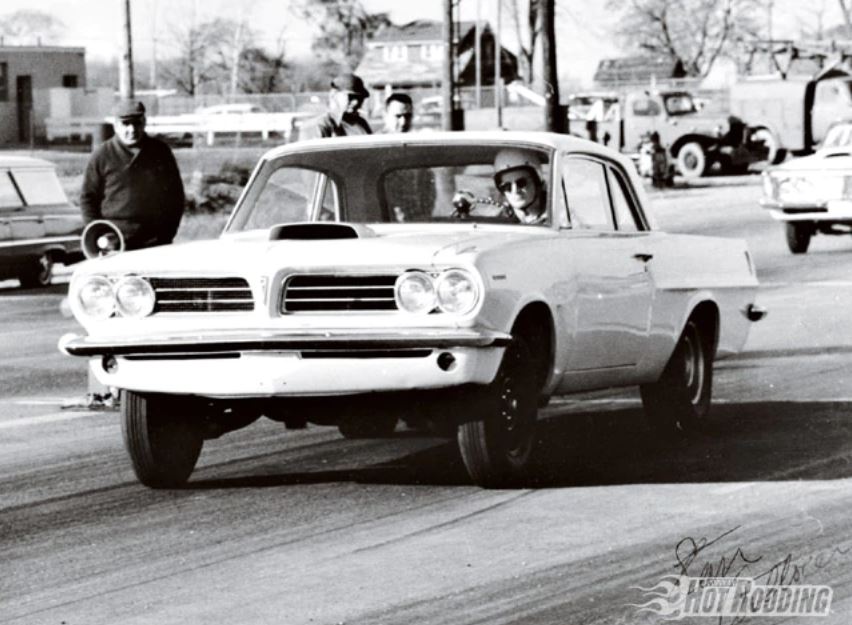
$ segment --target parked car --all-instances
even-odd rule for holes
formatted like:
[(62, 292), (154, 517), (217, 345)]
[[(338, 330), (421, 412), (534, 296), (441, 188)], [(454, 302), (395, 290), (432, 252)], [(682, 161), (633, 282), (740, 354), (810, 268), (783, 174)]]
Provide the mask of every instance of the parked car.
[(829, 235), (852, 235), (852, 121), (844, 121), (830, 127), (821, 146), (814, 154), (790, 160), (766, 170), (763, 175), (763, 196), (760, 201), (774, 219), (784, 222), (788, 247), (793, 254), (804, 254), (808, 250), (812, 237), (818, 233)]
[(83, 258), (80, 248), (80, 239), (83, 223), (79, 208), (70, 203), (59, 181), (53, 164), (41, 159), (13, 156), (0, 156), (0, 279), (18, 278), (23, 287), (41, 287), (50, 285), (55, 262), (70, 264)]
[[(414, 429), (455, 438), (472, 481), (487, 486), (509, 485), (524, 474), (533, 452), (538, 409), (551, 395), (639, 384), (648, 419), (664, 433), (696, 430), (710, 409), (714, 357), (741, 349), (751, 321), (764, 314), (755, 304), (757, 277), (743, 241), (663, 233), (654, 229), (640, 181), (630, 160), (602, 146), (566, 135), (501, 131), (380, 135), (311, 140), (276, 148), (261, 158), (220, 239), (124, 253), (85, 262), (75, 270), (69, 294), (71, 308), (86, 332), (61, 338), (61, 351), (86, 358), (102, 383), (122, 390), (121, 407), (126, 446), (138, 479), (151, 488), (184, 484), (193, 470), (204, 440), (250, 424), (261, 415), (298, 427), (304, 423), (337, 426), (346, 437), (388, 435), (402, 416)], [(519, 224), (506, 212), (495, 189), (493, 162), (508, 149), (521, 150), (546, 186), (546, 219), (538, 225)]]

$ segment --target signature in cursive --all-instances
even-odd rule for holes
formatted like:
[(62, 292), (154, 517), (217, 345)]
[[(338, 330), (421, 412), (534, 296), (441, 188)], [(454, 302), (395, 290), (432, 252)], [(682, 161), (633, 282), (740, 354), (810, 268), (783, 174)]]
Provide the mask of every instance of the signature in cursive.
[(699, 560), (699, 556), (709, 548), (735, 533), (742, 526), (737, 526), (722, 533), (714, 538), (700, 537), (685, 537), (678, 542), (675, 547), (676, 568), (680, 575), (695, 577), (740, 577), (754, 565), (761, 561), (763, 556), (748, 555), (743, 547), (738, 546), (732, 552), (721, 555), (717, 558), (703, 558)]

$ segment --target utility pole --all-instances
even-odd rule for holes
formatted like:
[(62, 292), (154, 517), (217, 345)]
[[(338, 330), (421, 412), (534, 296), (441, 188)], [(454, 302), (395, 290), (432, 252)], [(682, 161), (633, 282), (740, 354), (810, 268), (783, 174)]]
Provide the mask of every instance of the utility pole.
[(158, 88), (157, 61), (157, 22), (158, 0), (153, 0), (152, 21), (151, 52), (150, 83), (152, 89), (157, 90)]
[(494, 75), (494, 98), (496, 113), (496, 127), (501, 129), (503, 125), (502, 96), (502, 44), (501, 40), (502, 20), (502, 0), (497, 0), (497, 10), (496, 29), (494, 35), (495, 42)]
[(120, 79), (119, 91), (121, 99), (130, 99), (134, 97), (134, 87), (131, 26), (131, 17), (130, 0), (124, 0), (123, 4), (124, 8), (124, 24), (125, 44), (124, 49), (119, 67)]
[(444, 44), (444, 54), (441, 89), (442, 101), (442, 129), (447, 130), (453, 130), (453, 93), (454, 89), (453, 80), (454, 49), (453, 42), (453, 0), (443, 0), (443, 7), (444, 11), (442, 33)]
[(542, 39), (543, 67), (545, 87), (545, 129), (552, 132), (564, 132), (566, 116), (559, 104), (559, 93), (556, 50), (555, 27), (555, 0), (542, 0), (541, 7), (541, 16), (543, 27)]

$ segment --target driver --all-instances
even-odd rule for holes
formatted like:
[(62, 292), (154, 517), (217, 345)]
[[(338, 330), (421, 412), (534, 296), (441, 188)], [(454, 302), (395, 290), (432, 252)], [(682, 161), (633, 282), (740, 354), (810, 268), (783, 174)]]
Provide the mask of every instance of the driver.
[(536, 153), (528, 150), (510, 148), (499, 151), (494, 162), (494, 183), (509, 205), (509, 216), (522, 224), (544, 224), (547, 217), (545, 197), (543, 184), (539, 175), (540, 159)]

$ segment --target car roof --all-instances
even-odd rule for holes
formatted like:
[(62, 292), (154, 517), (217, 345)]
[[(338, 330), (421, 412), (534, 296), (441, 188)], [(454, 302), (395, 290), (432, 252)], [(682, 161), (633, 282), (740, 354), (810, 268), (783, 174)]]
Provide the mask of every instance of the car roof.
[(6, 169), (13, 168), (40, 168), (38, 169), (47, 168), (55, 169), (55, 165), (51, 162), (46, 160), (32, 157), (3, 155), (0, 155), (0, 168)]
[(347, 147), (358, 148), (387, 145), (433, 145), (437, 144), (454, 145), (493, 143), (500, 145), (583, 152), (602, 155), (622, 161), (623, 157), (613, 150), (594, 142), (571, 135), (539, 131), (494, 131), (441, 131), (415, 132), (400, 134), (381, 134), (322, 138), (299, 141), (274, 148), (263, 155), (263, 159), (270, 160), (282, 155), (315, 150), (338, 149)]

